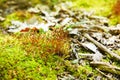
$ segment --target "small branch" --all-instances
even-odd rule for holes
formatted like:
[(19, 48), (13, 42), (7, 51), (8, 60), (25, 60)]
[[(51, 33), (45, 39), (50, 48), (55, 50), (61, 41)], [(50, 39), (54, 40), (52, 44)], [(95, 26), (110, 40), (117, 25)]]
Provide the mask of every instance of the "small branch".
[(81, 56), (93, 57), (95, 55), (93, 54), (78, 54)]
[(120, 56), (115, 53), (114, 53), (108, 49), (103, 45), (101, 44), (97, 41), (92, 38), (89, 34), (85, 33), (84, 36), (89, 40), (92, 42), (102, 50), (106, 52), (112, 57), (117, 58), (115, 59), (120, 60)]
[(120, 68), (116, 66), (114, 66), (108, 63), (102, 62), (90, 62), (91, 65), (95, 66), (101, 70), (103, 71), (110, 72), (111, 73), (120, 75)]
[(106, 77), (110, 80), (112, 80), (110, 76), (107, 75), (101, 71), (97, 68), (95, 68), (99, 73)]

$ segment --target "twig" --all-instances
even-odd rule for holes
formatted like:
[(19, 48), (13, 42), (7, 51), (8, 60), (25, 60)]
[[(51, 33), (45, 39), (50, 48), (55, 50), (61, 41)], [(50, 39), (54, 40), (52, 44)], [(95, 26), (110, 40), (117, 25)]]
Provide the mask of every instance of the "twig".
[(85, 33), (84, 36), (89, 40), (92, 42), (102, 50), (106, 52), (112, 57), (117, 58), (115, 59), (120, 60), (120, 56), (115, 53), (114, 53), (108, 49), (103, 45), (99, 43), (99, 42), (95, 40), (90, 36), (88, 35), (90, 34)]
[(93, 54), (78, 54), (81, 56), (93, 57), (95, 55)]
[(99, 73), (106, 77), (110, 80), (112, 80), (110, 76), (107, 75), (101, 71), (97, 68), (95, 68)]
[(108, 63), (102, 62), (90, 62), (91, 65), (95, 66), (101, 70), (103, 71), (110, 72), (111, 73), (120, 75), (120, 68), (116, 66), (114, 66)]

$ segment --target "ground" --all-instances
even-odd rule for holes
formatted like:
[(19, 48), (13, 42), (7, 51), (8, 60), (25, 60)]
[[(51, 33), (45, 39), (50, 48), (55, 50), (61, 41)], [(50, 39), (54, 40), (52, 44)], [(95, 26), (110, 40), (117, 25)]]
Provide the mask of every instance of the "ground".
[[(0, 53), (0, 80), (50, 80), (54, 80), (58, 79), (59, 80), (63, 80), (63, 78), (66, 80), (72, 80), (76, 79), (84, 80), (88, 79), (90, 80), (97, 79), (101, 74), (93, 68), (87, 60), (86, 59), (83, 67), (83, 65), (79, 65), (70, 58), (70, 47), (71, 43), (70, 41), (71, 37), (68, 34), (68, 32), (63, 30), (59, 25), (46, 32), (45, 33), (42, 29), (36, 31), (36, 29), (28, 30), (23, 30), (19, 32), (15, 33), (11, 33), (7, 32), (8, 29), (11, 24), (11, 21), (14, 20), (23, 22), (27, 21), (28, 23), (33, 15), (37, 21), (41, 22), (43, 21), (40, 17), (41, 14), (36, 14), (28, 12), (28, 8), (34, 7), (38, 4), (49, 4), (48, 6), (52, 7), (61, 3), (67, 1), (61, 0), (63, 1), (55, 0), (49, 0), (45, 2), (42, 0), (41, 1), (37, 0), (26, 0), (22, 0), (19, 2), (15, 1), (17, 0), (9, 1), (5, 0), (1, 0), (0, 3), (1, 7), (0, 11), (0, 17), (6, 18), (2, 22), (0, 18)], [(119, 15), (115, 15), (112, 13), (113, 7), (114, 3), (115, 4), (116, 0), (70, 0), (68, 1), (72, 1), (72, 10), (77, 9), (79, 8), (83, 10), (83, 9), (87, 11), (92, 11), (92, 9), (95, 13), (94, 14), (98, 16), (102, 16), (106, 17), (110, 19), (109, 24), (110, 25), (115, 25), (119, 23)], [(80, 53), (86, 53), (87, 51), (83, 49), (81, 49)], [(114, 64), (118, 66), (119, 68), (120, 64), (115, 60)], [(104, 76), (102, 78), (103, 80), (107, 80), (108, 78)], [(107, 59), (104, 59), (104, 61), (108, 62), (111, 60)], [(120, 51), (115, 50), (114, 52), (120, 53)], [(67, 28), (71, 27), (72, 26), (67, 26)], [(19, 4), (23, 4), (22, 6)], [(67, 78), (64, 77), (67, 76)]]

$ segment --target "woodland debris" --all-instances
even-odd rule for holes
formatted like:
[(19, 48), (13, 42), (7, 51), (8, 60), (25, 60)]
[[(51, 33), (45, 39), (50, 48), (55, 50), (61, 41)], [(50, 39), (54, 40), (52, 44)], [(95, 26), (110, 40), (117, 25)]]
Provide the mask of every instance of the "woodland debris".
[(105, 74), (105, 73), (101, 71), (97, 68), (95, 68), (98, 72), (109, 79), (110, 80), (114, 80), (110, 78), (112, 77)]
[(111, 73), (120, 75), (120, 68), (112, 65), (110, 63), (102, 62), (90, 62), (91, 65), (98, 68), (98, 69), (102, 71), (109, 72)]
[[(81, 43), (82, 46), (85, 48), (89, 49), (90, 50), (94, 52), (94, 54), (83, 54), (83, 55), (86, 55), (86, 56), (91, 56), (91, 57), (93, 61), (101, 61), (103, 57), (103, 55), (99, 52), (97, 48), (93, 43)], [(81, 55), (82, 55), (82, 54)]]
[(98, 51), (96, 46), (92, 43), (81, 43), (82, 46), (94, 52), (97, 52)]
[[(57, 26), (61, 27), (63, 29), (68, 31), (71, 38), (70, 53), (71, 57), (69, 58), (72, 59), (72, 63), (75, 64), (79, 63), (79, 60), (82, 60), (81, 64), (85, 63), (85, 59), (84, 61), (81, 57), (87, 57), (86, 59), (88, 60), (88, 56), (90, 60), (89, 59), (90, 64), (96, 67), (98, 67), (96, 70), (106, 77), (110, 78), (110, 77), (101, 72), (103, 68), (103, 71), (106, 71), (111, 73), (120, 75), (120, 69), (115, 67), (108, 63), (102, 62), (101, 62), (104, 56), (109, 57), (104, 54), (104, 53), (109, 54), (112, 58), (112, 59), (116, 58), (119, 62), (120, 58), (120, 56), (116, 53), (112, 52), (113, 50), (118, 49), (120, 48), (120, 24), (116, 25), (118, 26), (113, 26), (113, 27), (109, 25), (108, 20), (106, 17), (97, 16), (93, 15), (93, 11), (88, 12), (84, 10), (74, 9), (70, 8), (70, 6), (66, 6), (66, 4), (60, 4), (56, 6), (54, 6), (54, 11), (51, 10), (48, 6), (42, 5), (38, 5), (34, 8), (30, 8), (28, 11), (31, 13), (38, 14), (43, 21), (41, 22), (38, 21), (31, 18), (32, 19), (30, 20), (34, 22), (29, 22), (25, 21), (24, 22), (16, 21), (11, 21), (11, 23), (10, 27), (8, 31), (11, 32), (25, 32), (30, 30), (31, 29), (37, 29), (35, 30), (44, 29), (42, 30), (47, 31), (51, 28), (49, 27), (53, 27), (53, 28)], [(60, 80), (65, 79), (75, 79), (73, 76), (68, 74), (69, 75), (63, 75), (58, 77)], [(81, 51), (83, 48), (87, 51), (86, 53), (82, 53)], [(98, 76), (97, 79), (98, 79), (102, 78)], [(100, 64), (100, 68), (99, 66)], [(94, 62), (91, 62), (92, 61)]]
[(48, 24), (40, 23), (36, 22), (32, 24), (27, 24), (27, 22), (21, 23), (23, 22), (16, 21), (12, 21), (12, 26), (10, 26), (8, 32), (15, 32), (13, 33), (18, 32), (28, 32), (30, 30), (36, 30), (43, 29), (43, 31), (48, 31), (49, 30), (49, 26), (53, 26), (55, 24), (51, 23), (46, 23)]
[(111, 34), (118, 35), (120, 34), (120, 24), (119, 24), (115, 27), (109, 28), (109, 31)]
[(84, 36), (92, 42), (102, 50), (106, 52), (110, 55), (112, 56), (110, 57), (113, 57), (119, 60), (120, 60), (120, 56), (115, 53), (114, 53), (108, 49), (103, 45), (98, 42), (91, 37), (89, 36), (90, 35), (85, 33)]

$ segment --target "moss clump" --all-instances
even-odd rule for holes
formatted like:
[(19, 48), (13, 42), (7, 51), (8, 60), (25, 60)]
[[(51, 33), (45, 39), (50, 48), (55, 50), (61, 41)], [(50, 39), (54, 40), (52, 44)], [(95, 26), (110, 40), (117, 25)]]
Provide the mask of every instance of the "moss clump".
[[(66, 67), (63, 63), (64, 63), (63, 57), (67, 55), (68, 55), (68, 48), (69, 42), (66, 35), (66, 38), (64, 34), (55, 33), (53, 30), (53, 32), (44, 33), (42, 32), (39, 33), (35, 32), (18, 33), (10, 35), (5, 35), (1, 34), (0, 37), (0, 75), (0, 80), (4, 80), (21, 79), (19, 80), (23, 79), (42, 80), (46, 80), (44, 79), (51, 80), (56, 80), (58, 74), (63, 73)], [(58, 32), (62, 33), (64, 32), (60, 30), (54, 31)]]
[(29, 32), (24, 34), (23, 33), (21, 38), (21, 36), (19, 37), (20, 41), (22, 41), (23, 46), (24, 44), (23, 48), (27, 51), (28, 55), (30, 54), (37, 53), (39, 54), (41, 58), (44, 57), (46, 57), (50, 54), (57, 54), (61, 56), (68, 55), (69, 51), (69, 39), (66, 33), (67, 32), (62, 31), (64, 30), (59, 29), (55, 29), (55, 30), (47, 32), (48, 33), (41, 33), (39, 34), (35, 32), (30, 32), (29, 34)]

